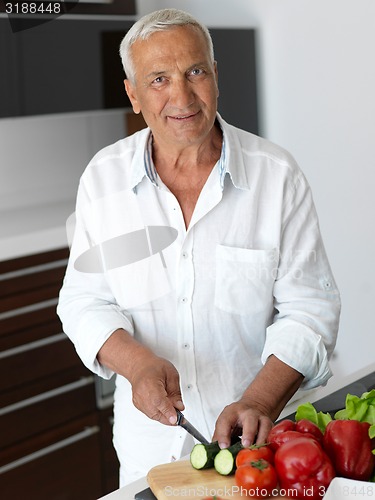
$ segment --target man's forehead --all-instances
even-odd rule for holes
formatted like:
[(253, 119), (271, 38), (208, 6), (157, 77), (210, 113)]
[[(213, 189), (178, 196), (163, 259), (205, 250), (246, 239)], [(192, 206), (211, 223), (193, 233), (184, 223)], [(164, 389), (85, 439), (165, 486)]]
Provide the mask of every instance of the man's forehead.
[[(151, 34), (145, 39), (138, 39), (132, 46), (133, 54), (138, 52), (149, 51), (157, 52), (159, 48), (170, 49), (172, 51), (179, 48), (184, 51), (189, 47), (186, 44), (187, 38), (192, 45), (195, 45), (195, 50), (200, 49), (203, 51), (208, 50), (208, 44), (202, 32), (197, 27), (189, 25), (183, 26), (174, 26), (165, 30), (157, 31)], [(185, 38), (185, 43), (183, 46), (179, 44), (172, 44), (168, 42), (172, 38)]]
[[(196, 28), (189, 26), (181, 26), (162, 31), (156, 32), (152, 34), (145, 40), (137, 40), (133, 45), (133, 61), (136, 68), (136, 72), (140, 71), (143, 76), (157, 76), (169, 70), (173, 67), (178, 66), (180, 70), (187, 71), (197, 65), (209, 65), (211, 61), (210, 53), (205, 39), (202, 33)], [(184, 39), (171, 41), (170, 36), (182, 35)], [(187, 40), (186, 36), (190, 38), (191, 43)], [(180, 30), (179, 34), (176, 30)], [(184, 33), (180, 32), (184, 29)]]

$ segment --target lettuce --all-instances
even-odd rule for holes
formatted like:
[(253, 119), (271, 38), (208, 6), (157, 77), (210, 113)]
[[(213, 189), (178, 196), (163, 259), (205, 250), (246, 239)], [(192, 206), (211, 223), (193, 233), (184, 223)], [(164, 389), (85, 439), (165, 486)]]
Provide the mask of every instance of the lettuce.
[(337, 412), (333, 417), (337, 420), (347, 419), (356, 420), (363, 422), (368, 422), (371, 426), (369, 430), (370, 439), (371, 438), (375, 437), (375, 390), (371, 390), (371, 391), (363, 393), (361, 397), (349, 394), (347, 394), (346, 399), (345, 408)]
[[(357, 420), (361, 422), (368, 422), (371, 426), (369, 429), (369, 435), (371, 439), (375, 437), (375, 389), (364, 393), (359, 397), (351, 394), (347, 394), (344, 408), (336, 412), (334, 416), (334, 420)], [(296, 413), (295, 420), (307, 419), (316, 424), (324, 434), (326, 426), (332, 419), (329, 413), (317, 412), (313, 405), (309, 402), (298, 406)], [(375, 455), (375, 448), (373, 452)]]

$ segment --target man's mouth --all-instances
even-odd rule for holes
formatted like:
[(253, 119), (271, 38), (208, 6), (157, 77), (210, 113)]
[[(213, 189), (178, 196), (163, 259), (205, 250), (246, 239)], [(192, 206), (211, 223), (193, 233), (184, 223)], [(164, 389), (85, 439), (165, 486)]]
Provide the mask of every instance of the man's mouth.
[(172, 116), (168, 116), (168, 118), (175, 120), (181, 121), (190, 119), (196, 116), (199, 113), (191, 113), (187, 114)]

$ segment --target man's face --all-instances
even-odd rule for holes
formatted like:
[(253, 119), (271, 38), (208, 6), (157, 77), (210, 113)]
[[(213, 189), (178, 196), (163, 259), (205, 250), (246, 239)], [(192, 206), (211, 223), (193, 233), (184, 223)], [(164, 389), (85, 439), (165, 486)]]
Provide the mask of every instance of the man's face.
[(175, 27), (169, 30), (154, 33), (146, 40), (139, 40), (133, 44), (132, 50), (135, 72), (135, 83), (125, 80), (126, 89), (136, 114), (141, 111), (146, 122), (152, 131), (157, 144), (181, 147), (201, 144), (207, 138), (211, 131), (216, 117), (218, 92), (216, 65), (211, 61), (209, 51), (203, 35), (199, 30), (192, 27)]

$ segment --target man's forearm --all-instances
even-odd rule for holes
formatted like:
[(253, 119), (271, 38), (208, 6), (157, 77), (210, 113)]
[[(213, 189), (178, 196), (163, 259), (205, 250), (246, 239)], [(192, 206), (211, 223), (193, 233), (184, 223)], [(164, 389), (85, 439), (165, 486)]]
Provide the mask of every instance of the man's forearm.
[(229, 446), (232, 434), (241, 433), (243, 446), (249, 446), (255, 442), (259, 444), (266, 442), (267, 436), (274, 422), (288, 401), (300, 386), (303, 380), (303, 375), (281, 361), (272, 354), (239, 400), (225, 407), (217, 420), (212, 441), (217, 440), (221, 448)]
[(263, 367), (243, 394), (242, 400), (249, 401), (252, 405), (256, 404), (262, 412), (267, 415), (273, 420), (277, 418), (289, 400), (299, 388), (303, 380), (303, 375), (286, 364), (273, 355), (271, 355)]
[(123, 376), (130, 381), (134, 373), (137, 366), (142, 366), (149, 360), (154, 357), (154, 355), (151, 350), (141, 344), (133, 338), (133, 336), (123, 329), (118, 329), (109, 337), (97, 354), (97, 358), (100, 364)]
[(167, 360), (154, 354), (148, 347), (144, 346), (134, 339), (129, 333), (122, 329), (117, 329), (103, 345), (97, 355), (98, 361), (120, 375), (126, 378), (132, 386), (132, 397), (134, 406), (150, 418), (169, 425), (174, 425), (177, 419), (176, 408), (184, 410), (179, 382), (179, 375), (175, 367)]

